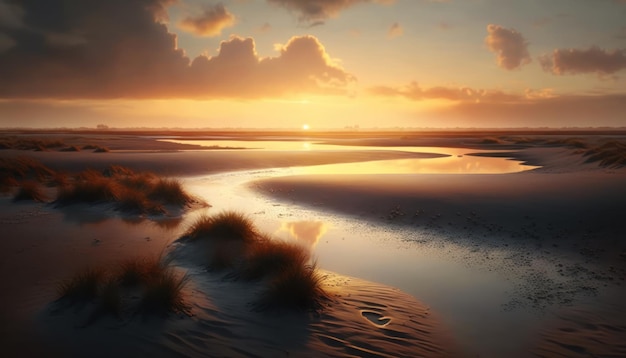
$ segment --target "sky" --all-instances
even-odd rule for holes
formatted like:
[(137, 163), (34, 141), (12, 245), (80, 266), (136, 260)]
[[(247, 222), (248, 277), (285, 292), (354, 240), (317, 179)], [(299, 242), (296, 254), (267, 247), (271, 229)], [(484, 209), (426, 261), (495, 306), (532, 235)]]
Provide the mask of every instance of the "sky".
[(344, 128), (459, 128), (580, 127), (626, 126), (626, 0), (122, 0), (0, 0), (0, 127), (94, 127), (101, 123), (110, 127), (193, 128), (302, 128), (306, 123), (311, 129)]

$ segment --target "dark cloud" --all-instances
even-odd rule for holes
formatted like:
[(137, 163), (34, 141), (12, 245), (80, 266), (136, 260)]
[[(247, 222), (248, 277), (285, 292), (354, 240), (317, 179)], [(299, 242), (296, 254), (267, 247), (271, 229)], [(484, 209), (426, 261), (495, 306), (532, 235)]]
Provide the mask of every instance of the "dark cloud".
[(343, 10), (358, 4), (367, 3), (393, 3), (395, 0), (266, 0), (270, 3), (287, 9), (297, 14), (299, 20), (303, 22), (312, 22), (319, 23), (326, 19), (336, 17)]
[(500, 67), (509, 70), (513, 70), (531, 62), (531, 58), (528, 51), (528, 43), (520, 33), (512, 29), (505, 28), (498, 25), (491, 24), (487, 26), (488, 35), (485, 40), (489, 50), (497, 54), (497, 62)]
[(595, 46), (588, 49), (555, 49), (551, 54), (547, 54), (540, 57), (539, 61), (543, 69), (556, 75), (595, 73), (601, 76), (610, 75), (626, 68), (626, 49), (605, 50)]
[(171, 0), (17, 0), (3, 3), (18, 8), (23, 15), (21, 27), (1, 28), (6, 44), (0, 56), (0, 98), (123, 98), (220, 97), (258, 97), (297, 93), (334, 90), (355, 79), (331, 61), (323, 46), (313, 37), (293, 37), (276, 57), (261, 58), (254, 52), (254, 40), (235, 37), (221, 43), (219, 55), (211, 57), (200, 56), (191, 61), (176, 44), (176, 36), (162, 23)]
[(475, 89), (467, 87), (446, 87), (440, 86), (423, 89), (416, 82), (412, 82), (408, 85), (399, 87), (379, 86), (370, 89), (370, 93), (381, 96), (394, 97), (403, 97), (414, 101), (433, 99), (442, 99), (460, 102), (469, 102), (473, 103), (480, 102), (505, 102), (516, 103), (527, 98), (523, 95), (510, 94), (496, 90)]
[(218, 3), (217, 5), (206, 7), (202, 13), (196, 16), (186, 16), (179, 24), (179, 28), (200, 36), (207, 36), (211, 37), (220, 35), (222, 30), (225, 28), (234, 26), (235, 20), (235, 16), (229, 12), (222, 3)]

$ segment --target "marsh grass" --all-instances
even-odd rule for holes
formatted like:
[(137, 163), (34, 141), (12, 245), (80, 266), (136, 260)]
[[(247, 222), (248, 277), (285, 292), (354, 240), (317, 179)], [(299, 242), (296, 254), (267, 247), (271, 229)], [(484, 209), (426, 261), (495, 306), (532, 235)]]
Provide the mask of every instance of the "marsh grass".
[[(170, 311), (177, 312), (186, 310), (184, 299), (183, 290), (189, 279), (187, 273), (178, 273), (171, 264), (171, 260), (167, 258), (162, 254), (152, 256), (138, 257), (121, 261), (116, 270), (107, 270), (100, 268), (89, 268), (79, 271), (70, 278), (60, 283), (58, 287), (58, 293), (61, 300), (68, 300), (70, 304), (94, 302), (96, 305), (88, 321), (96, 320), (102, 313), (109, 313), (118, 316), (123, 312), (166, 313)], [(134, 298), (139, 293), (138, 302)]]
[(284, 309), (307, 310), (315, 310), (320, 308), (324, 300), (328, 299), (328, 296), (322, 287), (322, 277), (317, 270), (315, 261), (312, 265), (298, 265), (290, 266), (272, 279), (256, 304), (257, 308), (262, 309)]
[(485, 137), (479, 142), (482, 144), (503, 144), (504, 142), (500, 139), (496, 137)]
[(80, 179), (76, 181), (71, 185), (59, 188), (56, 203), (60, 205), (69, 205), (77, 203), (89, 203), (91, 204), (117, 201), (120, 197), (120, 187), (113, 181), (100, 177), (95, 177), (87, 179)]
[(305, 248), (297, 244), (280, 241), (274, 241), (269, 239), (265, 239), (258, 242), (249, 249), (247, 256), (239, 269), (239, 276), (246, 280), (254, 280), (288, 271), (295, 267), (304, 267), (310, 259), (310, 254)]
[(171, 265), (171, 259), (165, 258), (163, 252), (162, 254), (151, 256), (137, 257), (121, 261), (119, 264), (118, 271), (116, 276), (119, 283), (125, 286), (139, 285), (145, 283), (149, 280), (162, 274)]
[(104, 203), (113, 203), (115, 210), (131, 214), (142, 214), (159, 215), (167, 213), (163, 205), (175, 205), (182, 206), (193, 201), (191, 195), (187, 194), (179, 181), (172, 179), (163, 179), (150, 172), (143, 172), (137, 173), (126, 167), (112, 165), (101, 171), (89, 169), (78, 174), (73, 182), (59, 188), (56, 203), (61, 206), (83, 203), (93, 204)]
[(156, 215), (165, 213), (165, 209), (160, 205), (148, 199), (143, 192), (126, 188), (120, 189), (118, 197), (115, 204), (115, 209), (126, 213), (143, 214), (149, 214)]
[(611, 167), (616, 168), (626, 166), (626, 143), (617, 141), (610, 141), (598, 146), (585, 151), (584, 156), (588, 157), (587, 162), (599, 162), (599, 165), (605, 167)]
[(589, 147), (589, 144), (580, 138), (565, 138), (563, 139), (555, 139), (546, 141), (545, 144), (549, 146), (563, 146), (572, 148), (585, 149)]
[(105, 272), (103, 269), (91, 267), (81, 270), (69, 279), (61, 282), (58, 287), (58, 293), (61, 298), (66, 298), (73, 302), (80, 301), (86, 301), (95, 299), (98, 295), (100, 286), (101, 286), (105, 279)]
[(249, 243), (256, 239), (258, 235), (256, 228), (250, 219), (246, 215), (232, 211), (227, 211), (211, 216), (202, 215), (192, 224), (183, 236), (189, 240), (219, 240), (236, 241)]
[(12, 178), (18, 181), (31, 179), (40, 181), (44, 181), (55, 173), (55, 172), (38, 161), (34, 159), (26, 157), (18, 157), (16, 158), (0, 158), (0, 177), (5, 178)]
[(75, 145), (71, 145), (69, 146), (61, 148), (60, 151), (65, 152), (80, 152), (81, 150), (81, 148)]
[(165, 313), (170, 311), (177, 312), (185, 311), (187, 307), (184, 302), (183, 289), (189, 280), (188, 274), (177, 274), (173, 268), (169, 267), (161, 272), (158, 276), (149, 278), (144, 286), (141, 304), (141, 311), (148, 313)]
[(12, 200), (17, 201), (24, 201), (26, 200), (40, 202), (45, 202), (46, 198), (40, 187), (38, 183), (34, 181), (25, 181), (20, 184), (19, 189), (17, 193)]
[(166, 204), (179, 205), (184, 205), (192, 201), (190, 195), (185, 192), (180, 181), (175, 179), (167, 179), (159, 178), (152, 188), (149, 194), (150, 198)]
[(8, 149), (27, 150), (46, 151), (51, 148), (57, 148), (65, 146), (65, 143), (61, 140), (55, 140), (35, 138), (26, 138), (8, 137), (0, 140), (0, 149)]

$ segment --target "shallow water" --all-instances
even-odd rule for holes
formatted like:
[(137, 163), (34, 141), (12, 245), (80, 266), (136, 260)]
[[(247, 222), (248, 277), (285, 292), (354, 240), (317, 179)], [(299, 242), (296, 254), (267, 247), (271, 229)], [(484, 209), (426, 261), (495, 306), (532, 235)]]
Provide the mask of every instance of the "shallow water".
[(428, 173), (451, 174), (488, 174), (511, 173), (535, 169), (536, 166), (525, 165), (518, 161), (500, 157), (477, 156), (469, 155), (475, 153), (488, 153), (497, 151), (468, 149), (467, 148), (403, 146), (395, 147), (367, 146), (332, 145), (306, 141), (241, 141), (231, 140), (227, 141), (219, 140), (163, 140), (169, 142), (200, 145), (206, 147), (235, 148), (246, 148), (244, 149), (218, 149), (223, 150), (283, 151), (394, 151), (416, 153), (435, 153), (441, 157), (429, 158), (385, 160), (310, 166), (293, 168), (295, 174), (409, 174)]
[[(243, 184), (252, 180), (276, 176), (289, 175), (294, 172), (288, 168), (274, 170), (227, 173), (203, 177), (189, 178), (185, 180), (186, 187), (195, 194), (205, 198), (213, 207), (208, 211), (214, 213), (223, 210), (237, 210), (248, 214), (262, 231), (280, 239), (295, 241), (311, 248), (320, 268), (342, 274), (361, 278), (399, 288), (435, 309), (469, 352), (479, 353), (488, 356), (514, 356), (524, 351), (527, 343), (519, 332), (534, 332), (538, 323), (533, 314), (523, 310), (505, 311), (504, 307), (512, 298), (515, 287), (513, 280), (520, 278), (507, 274), (500, 274), (492, 267), (477, 266), (467, 262), (484, 260), (483, 252), (472, 252), (471, 248), (449, 243), (442, 237), (435, 237), (418, 229), (405, 229), (372, 225), (341, 216), (287, 204), (271, 198), (261, 196)], [(509, 338), (501, 332), (515, 332)], [(498, 342), (493, 341), (493, 336), (499, 336)]]

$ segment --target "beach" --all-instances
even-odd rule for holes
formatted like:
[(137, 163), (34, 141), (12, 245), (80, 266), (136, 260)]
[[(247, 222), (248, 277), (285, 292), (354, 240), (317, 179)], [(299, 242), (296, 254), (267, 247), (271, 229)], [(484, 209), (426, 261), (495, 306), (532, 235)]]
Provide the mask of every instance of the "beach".
[[(620, 222), (626, 209), (625, 166), (620, 164), (602, 165), (585, 152), (611, 140), (624, 142), (622, 135), (500, 133), (496, 138), (468, 133), (432, 136), (375, 134), (348, 138), (327, 134), (309, 138), (286, 136), (277, 140), (313, 143), (307, 150), (262, 150), (209, 147), (159, 140), (206, 140), (206, 135), (146, 135), (108, 132), (55, 134), (68, 145), (108, 145), (108, 152), (2, 149), (0, 158), (31, 158), (54, 170), (73, 173), (89, 168), (100, 172), (113, 164), (180, 179), (184, 187), (207, 203), (160, 215), (127, 215), (104, 205), (74, 205), (61, 209), (52, 204), (57, 188), (44, 187), (45, 202), (12, 201), (16, 188), (9, 188), (0, 199), (3, 236), (0, 262), (5, 289), (1, 304), (3, 346), (13, 354), (43, 356), (91, 355), (220, 356), (514, 356), (573, 357), (626, 355), (626, 311), (619, 301), (626, 296), (626, 233)], [(331, 299), (317, 312), (257, 312), (250, 305), (261, 286), (232, 280), (184, 258), (185, 244), (178, 240), (199, 215), (224, 210), (239, 210), (250, 216), (264, 231), (286, 239), (299, 239), (298, 223), (307, 223), (309, 246), (317, 261)], [(84, 309), (58, 309), (57, 283), (87, 265), (109, 265), (138, 254), (153, 254), (171, 251), (175, 269), (190, 275), (183, 294), (190, 310), (161, 317), (105, 317), (86, 326)], [(406, 168), (386, 174), (365, 167), (362, 173), (352, 175), (343, 163), (384, 162), (402, 165), (415, 160), (423, 172), (406, 174)], [(258, 143), (268, 139), (257, 133), (220, 138)], [(452, 160), (433, 167), (447, 172), (428, 173), (428, 162)], [(510, 168), (511, 162), (527, 164), (517, 172), (492, 172)], [(315, 150), (315, 142), (345, 147)], [(501, 160), (502, 167), (478, 161), (482, 158)], [(461, 148), (463, 154), (443, 154), (445, 148)], [(460, 171), (458, 163), (472, 173)]]

